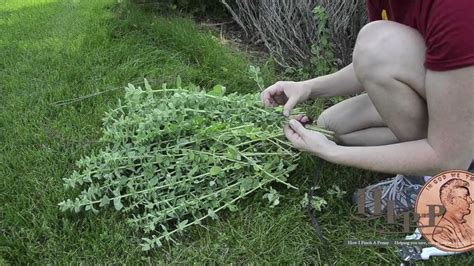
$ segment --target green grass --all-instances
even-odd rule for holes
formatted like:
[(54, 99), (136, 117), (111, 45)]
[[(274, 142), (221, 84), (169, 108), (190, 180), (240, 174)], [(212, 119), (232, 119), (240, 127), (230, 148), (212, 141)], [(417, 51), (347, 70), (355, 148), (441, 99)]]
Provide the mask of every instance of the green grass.
[[(57, 204), (72, 193), (63, 189), (62, 178), (71, 174), (77, 159), (97, 148), (102, 114), (122, 96), (122, 90), (115, 90), (63, 106), (55, 106), (55, 102), (124, 86), (129, 82), (140, 84), (145, 76), (155, 85), (165, 82), (173, 82), (179, 74), (185, 83), (191, 82), (206, 88), (222, 83), (231, 91), (249, 92), (257, 90), (256, 86), (247, 76), (248, 65), (255, 61), (229, 47), (225, 47), (206, 30), (199, 29), (190, 19), (147, 13), (134, 6), (111, 0), (0, 0), (0, 263), (24, 264), (109, 263), (124, 263), (131, 264), (151, 262), (178, 263), (320, 263), (324, 261), (321, 242), (317, 239), (305, 211), (298, 205), (311, 181), (315, 165), (309, 157), (303, 157), (298, 173), (293, 178), (293, 183), (301, 188), (297, 191), (288, 191), (278, 186), (283, 196), (281, 205), (272, 209), (261, 199), (262, 192), (240, 203), (241, 210), (234, 213), (227, 213), (217, 221), (210, 221), (202, 228), (195, 228), (180, 239), (181, 245), (166, 245), (160, 250), (144, 253), (139, 250), (136, 240), (141, 235), (130, 230), (121, 217), (111, 211), (97, 215), (60, 213)], [(388, 235), (379, 234), (378, 230), (389, 229), (382, 219), (366, 222), (351, 218), (352, 211), (348, 195), (342, 199), (329, 198), (324, 191), (336, 183), (349, 193), (375, 179), (375, 174), (329, 164), (324, 167), (318, 194), (328, 198), (329, 206), (317, 215), (330, 244), (329, 251), (337, 264), (398, 263), (394, 249), (345, 247), (341, 244), (346, 239), (370, 239), (399, 238), (404, 234)], [(472, 265), (472, 256), (464, 255), (450, 258), (438, 258), (434, 262)], [(265, 80), (270, 83), (278, 79), (270, 64), (263, 67)]]

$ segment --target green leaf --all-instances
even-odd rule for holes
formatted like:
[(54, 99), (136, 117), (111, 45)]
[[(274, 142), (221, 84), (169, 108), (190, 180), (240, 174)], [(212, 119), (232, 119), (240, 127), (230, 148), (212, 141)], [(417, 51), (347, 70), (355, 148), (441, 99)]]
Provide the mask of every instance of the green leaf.
[(176, 82), (176, 87), (179, 89), (183, 88), (182, 87), (182, 81), (180, 76), (178, 74)]
[(194, 166), (188, 173), (188, 177), (193, 177), (195, 173), (199, 170), (199, 167), (198, 166)]
[(157, 240), (156, 238), (155, 243), (157, 247), (161, 247), (162, 246), (162, 242), (158, 239)]
[(157, 178), (156, 176), (152, 178), (149, 182), (149, 186), (154, 187), (157, 183), (158, 185), (158, 176)]
[(214, 175), (218, 175), (222, 170), (222, 168), (218, 166), (213, 166), (210, 170), (210, 172), (209, 173), (214, 176)]
[(279, 164), (278, 165), (278, 169), (277, 167), (278, 170), (282, 170), (284, 166), (283, 160), (282, 162), (281, 160)]
[(152, 90), (152, 89), (147, 79), (145, 77), (144, 82), (146, 90)]
[(247, 191), (252, 189), (253, 188), (256, 181), (256, 179), (251, 177), (245, 177), (247, 178), (242, 178), (240, 183), (240, 189), (244, 191)]
[(142, 248), (140, 249), (143, 251), (149, 251), (151, 249), (151, 245), (147, 243), (142, 244), (144, 243), (140, 244)]
[(252, 165), (255, 172), (260, 172), (261, 169), (260, 168), (257, 164), (254, 164)]
[(78, 213), (81, 211), (81, 204), (79, 200), (77, 198), (74, 202), (74, 210), (77, 214)]
[(238, 207), (237, 206), (233, 204), (229, 204), (228, 206), (227, 204), (227, 208), (232, 212), (234, 212), (238, 211)]
[(214, 220), (218, 218), (218, 217), (215, 212), (214, 210), (209, 208), (208, 211), (208, 213), (209, 217), (210, 217)]
[(177, 224), (179, 225), (177, 227), (179, 231), (180, 229), (181, 231), (184, 230), (184, 229), (188, 222), (187, 218), (186, 220), (184, 220)]
[(287, 168), (288, 173), (289, 172), (290, 172), (294, 171), (297, 167), (297, 165), (295, 164), (291, 165)]
[(120, 198), (115, 198), (114, 201), (114, 206), (117, 211), (119, 211), (124, 207), (122, 203), (121, 202)]
[(110, 199), (106, 196), (108, 195), (104, 195), (101, 199), (99, 206), (100, 207), (104, 207), (109, 205)]
[(208, 92), (209, 95), (218, 96), (223, 96), (225, 93), (226, 89), (227, 88), (223, 86), (218, 84), (219, 85), (215, 85), (212, 89), (212, 90)]

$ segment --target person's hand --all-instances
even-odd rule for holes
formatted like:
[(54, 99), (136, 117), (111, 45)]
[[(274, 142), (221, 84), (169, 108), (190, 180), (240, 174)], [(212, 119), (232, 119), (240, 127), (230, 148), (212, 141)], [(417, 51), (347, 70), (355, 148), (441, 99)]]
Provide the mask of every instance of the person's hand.
[(312, 122), (312, 121), (308, 116), (300, 114), (297, 115), (291, 116), (290, 115), (290, 119), (294, 119), (301, 123), (304, 126), (308, 125), (306, 124), (311, 124)]
[(336, 147), (336, 142), (330, 141), (327, 137), (320, 133), (315, 131), (306, 129), (303, 125), (304, 123), (305, 117), (299, 116), (295, 119), (291, 119), (288, 125), (284, 125), (284, 131), (285, 135), (289, 141), (293, 144), (293, 146), (299, 150), (309, 152), (324, 159), (332, 147)]
[(280, 81), (265, 89), (261, 94), (261, 99), (264, 106), (269, 107), (275, 107), (280, 105), (284, 105), (283, 113), (285, 116), (289, 116), (291, 111), (297, 104), (302, 102), (308, 99), (311, 93), (311, 88), (301, 82), (285, 81)]

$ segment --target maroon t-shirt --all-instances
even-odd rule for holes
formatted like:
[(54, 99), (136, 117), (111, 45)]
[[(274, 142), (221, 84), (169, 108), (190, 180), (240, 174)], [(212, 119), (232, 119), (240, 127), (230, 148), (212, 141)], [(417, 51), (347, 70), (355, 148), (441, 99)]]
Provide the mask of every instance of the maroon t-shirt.
[(409, 26), (418, 30), (424, 38), (427, 49), (426, 54), (425, 66), (429, 69), (439, 71), (454, 69), (474, 65), (474, 0), (366, 0), (367, 4), (370, 21), (386, 19), (400, 23)]

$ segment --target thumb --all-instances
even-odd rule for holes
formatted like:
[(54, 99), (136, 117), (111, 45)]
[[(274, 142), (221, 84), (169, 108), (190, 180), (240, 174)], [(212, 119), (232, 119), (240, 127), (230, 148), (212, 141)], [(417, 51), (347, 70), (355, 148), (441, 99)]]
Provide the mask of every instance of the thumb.
[(289, 116), (291, 111), (295, 106), (297, 103), (297, 98), (295, 97), (290, 97), (287, 101), (285, 105), (284, 104), (284, 109), (283, 114), (288, 117)]
[(293, 130), (303, 139), (306, 134), (307, 129), (298, 121), (294, 119), (291, 119), (289, 122), (290, 125)]

